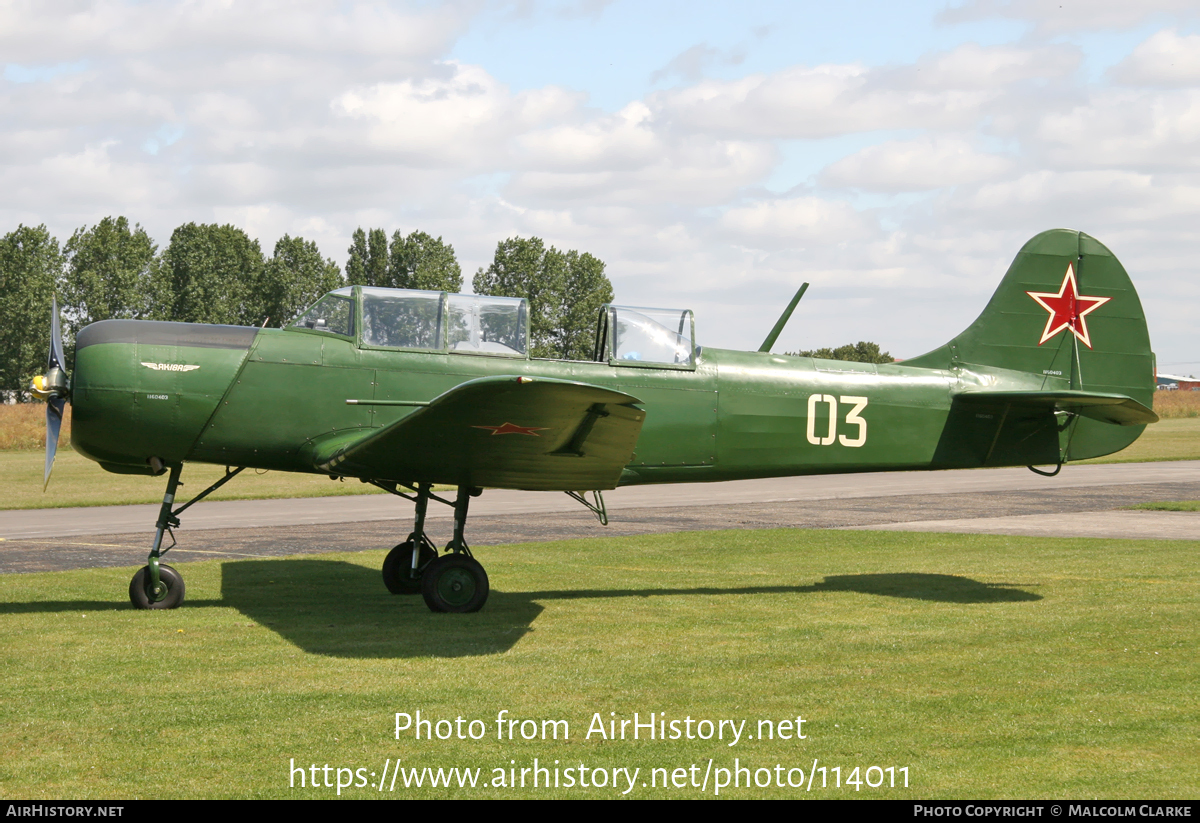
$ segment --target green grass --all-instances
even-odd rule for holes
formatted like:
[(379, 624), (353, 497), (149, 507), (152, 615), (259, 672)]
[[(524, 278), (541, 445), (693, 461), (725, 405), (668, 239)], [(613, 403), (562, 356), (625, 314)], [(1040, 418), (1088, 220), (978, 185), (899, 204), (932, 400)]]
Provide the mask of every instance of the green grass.
[[(48, 489), (43, 493), (44, 454), (26, 451), (0, 452), (0, 510), (151, 503), (161, 503), (166, 477), (110, 474), (93, 462), (72, 451), (58, 453)], [(258, 473), (248, 469), (205, 499), (216, 500), (316, 497), (350, 494), (383, 494), (376, 487), (356, 481), (332, 481), (325, 475), (272, 472)], [(189, 498), (223, 476), (225, 467), (196, 463), (187, 463), (182, 476), (185, 484), (179, 496)]]
[[(380, 552), (182, 565), (189, 602), (174, 612), (133, 612), (124, 595), (133, 568), (0, 576), (0, 656), (6, 695), (0, 707), (0, 795), (5, 798), (328, 797), (335, 789), (289, 788), (289, 763), (381, 771), (389, 757), (410, 768), (466, 766), (485, 770), (551, 765), (641, 769), (631, 797), (710, 797), (713, 789), (642, 787), (650, 768), (729, 767), (810, 768), (909, 767), (909, 789), (832, 788), (819, 789), (729, 788), (726, 797), (1063, 798), (1194, 798), (1200, 791), (1197, 605), (1200, 601), (1199, 543), (780, 530), (690, 533), (483, 548), (477, 552), (490, 573), (493, 594), (483, 613), (434, 616), (417, 597), (390, 597), (379, 580)], [(584, 739), (594, 713), (606, 720), (662, 711), (665, 720), (744, 719), (752, 735), (759, 721), (804, 718), (805, 740), (620, 740)], [(355, 788), (342, 792), (349, 797), (617, 797), (614, 789), (402, 789)], [(394, 714), (420, 710), (423, 718), (485, 722), (488, 734), (481, 740), (415, 740), (409, 731), (395, 739)], [(515, 719), (568, 720), (571, 740), (496, 740), (494, 719), (502, 709)]]
[(1175, 418), (1162, 420), (1147, 427), (1141, 436), (1129, 447), (1112, 455), (1080, 462), (1080, 464), (1102, 463), (1144, 462), (1200, 459), (1200, 418)]
[(1193, 512), (1200, 511), (1200, 501), (1168, 501), (1148, 502), (1133, 505), (1125, 508), (1137, 510), (1166, 511), (1185, 512)]

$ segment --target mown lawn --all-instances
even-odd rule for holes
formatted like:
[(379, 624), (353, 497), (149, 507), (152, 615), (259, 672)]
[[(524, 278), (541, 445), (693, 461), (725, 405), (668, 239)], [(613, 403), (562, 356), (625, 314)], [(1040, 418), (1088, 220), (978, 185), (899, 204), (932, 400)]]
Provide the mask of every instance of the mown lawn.
[[(43, 492), (44, 454), (28, 451), (0, 452), (0, 510), (153, 503), (161, 502), (166, 483), (166, 475), (159, 477), (114, 474), (103, 470), (95, 463), (72, 451), (58, 452), (49, 487)], [(257, 499), (315, 497), (354, 494), (384, 494), (380, 489), (356, 480), (334, 481), (324, 475), (277, 472), (258, 473), (248, 469), (209, 496), (208, 500)], [(198, 463), (186, 463), (182, 477), (185, 485), (178, 496), (187, 500), (224, 475), (225, 467)]]
[[(124, 596), (132, 568), (0, 576), (0, 658), (6, 695), (0, 706), (0, 796), (7, 798), (330, 797), (340, 775), (348, 797), (618, 797), (632, 781), (629, 797), (712, 797), (718, 781), (749, 769), (722, 797), (1079, 798), (1195, 798), (1200, 789), (1197, 543), (792, 530), (688, 533), (494, 547), (479, 550), (494, 589), (485, 611), (472, 615), (433, 615), (417, 597), (388, 596), (379, 579), (380, 552), (181, 565), (189, 600), (176, 612), (134, 612)], [(598, 735), (594, 722), (632, 721), (634, 713), (693, 730), (693, 739), (609, 739)], [(429, 788), (425, 767), (479, 769), (476, 787)], [(700, 739), (702, 720), (744, 722), (741, 740)], [(434, 740), (396, 732), (396, 713), (419, 712)], [(560, 769), (558, 789), (532, 786), (534, 759), (541, 768)], [(397, 760), (427, 783), (422, 788), (389, 782)], [(553, 720), (566, 720), (568, 739), (540, 739)], [(511, 739), (497, 739), (497, 716), (518, 720)], [(789, 736), (761, 740), (759, 720)]]

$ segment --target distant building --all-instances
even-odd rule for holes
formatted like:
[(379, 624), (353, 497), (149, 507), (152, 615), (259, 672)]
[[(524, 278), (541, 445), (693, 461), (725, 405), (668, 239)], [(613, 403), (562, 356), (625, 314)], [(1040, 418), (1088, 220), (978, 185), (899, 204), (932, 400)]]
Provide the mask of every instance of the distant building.
[(1200, 390), (1200, 380), (1193, 376), (1185, 376), (1160, 373), (1157, 376), (1157, 389), (1162, 390)]

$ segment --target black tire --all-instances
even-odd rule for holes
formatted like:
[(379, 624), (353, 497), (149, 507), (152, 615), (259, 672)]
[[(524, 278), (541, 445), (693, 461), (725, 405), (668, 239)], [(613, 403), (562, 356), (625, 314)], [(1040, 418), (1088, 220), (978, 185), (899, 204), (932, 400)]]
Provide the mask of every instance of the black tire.
[(489, 592), (489, 582), (483, 567), (474, 559), (462, 554), (447, 554), (439, 557), (427, 567), (422, 579), (422, 594), (427, 605), (433, 612), (467, 613), (479, 611), (486, 602)]
[(159, 563), (159, 581), (166, 585), (167, 591), (165, 598), (153, 603), (146, 591), (146, 584), (149, 578), (149, 567), (143, 567), (136, 572), (131, 581), (129, 588), (129, 596), (134, 607), (138, 609), (175, 609), (183, 603), (185, 595), (185, 583), (179, 572), (169, 565)]
[(411, 539), (394, 547), (387, 555), (382, 567), (382, 574), (385, 585), (391, 594), (420, 594), (422, 590), (422, 581), (421, 576), (428, 565), (437, 558), (436, 551), (426, 545), (421, 546), (418, 561), (418, 575), (414, 580), (411, 576), (413, 543)]

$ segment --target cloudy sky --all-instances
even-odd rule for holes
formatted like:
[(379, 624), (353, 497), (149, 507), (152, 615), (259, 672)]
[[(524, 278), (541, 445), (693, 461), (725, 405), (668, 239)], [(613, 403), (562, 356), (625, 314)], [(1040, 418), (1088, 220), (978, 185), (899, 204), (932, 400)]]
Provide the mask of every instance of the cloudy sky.
[(1095, 235), (1120, 257), (1140, 290), (1162, 371), (1200, 372), (1200, 11), (1196, 0), (1006, 0), (790, 2), (475, 1), (449, 2), (27, 2), (0, 0), (0, 231), (43, 222), (62, 240), (107, 215), (125, 214), (165, 245), (174, 227), (187, 221), (236, 223), (270, 249), (284, 232), (314, 240), (341, 265), (358, 226), (427, 231), (454, 244), (468, 277), (505, 237), (537, 235), (556, 246), (591, 252), (605, 261), (620, 303), (696, 309), (698, 343), (755, 349), (800, 281), (813, 284), (776, 351), (873, 340), (903, 358), (943, 343), (977, 316), (1021, 244), (1042, 229), (1070, 226)]

